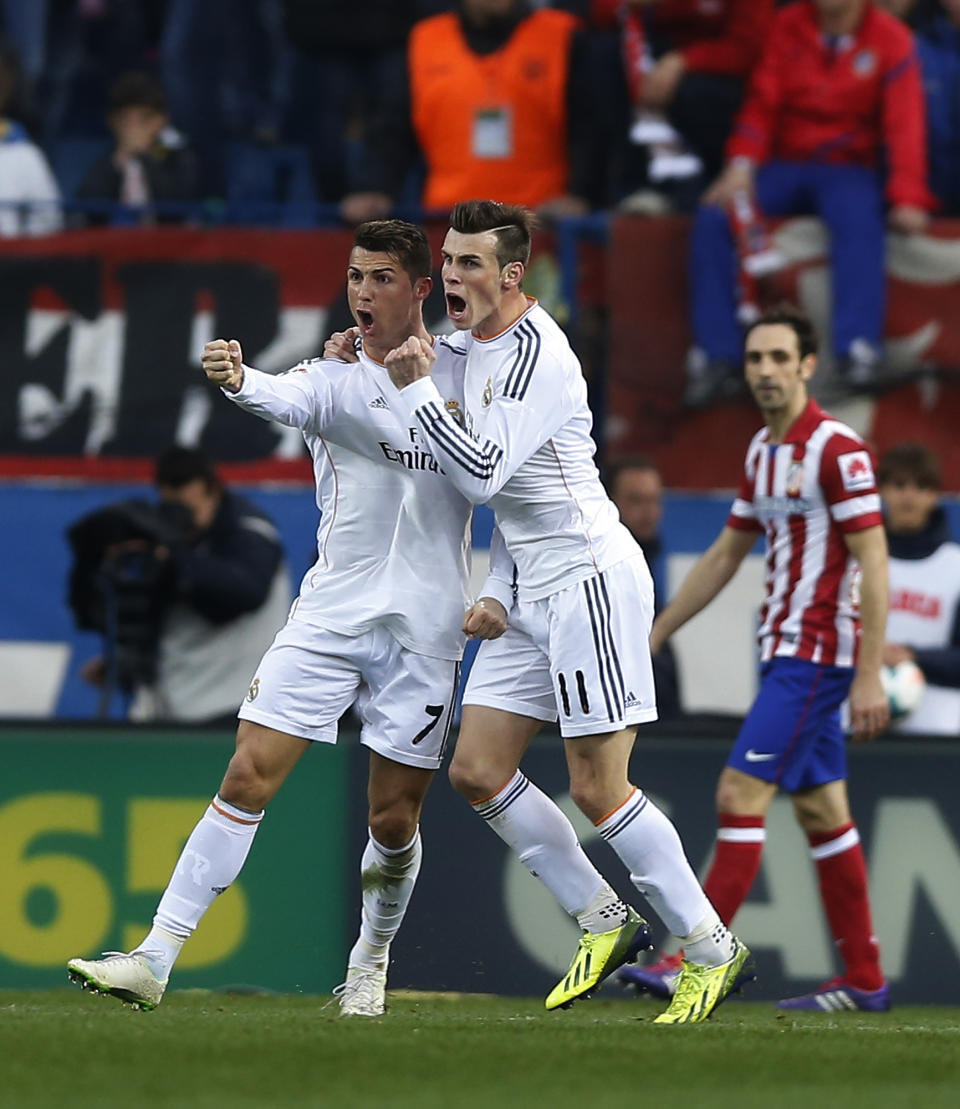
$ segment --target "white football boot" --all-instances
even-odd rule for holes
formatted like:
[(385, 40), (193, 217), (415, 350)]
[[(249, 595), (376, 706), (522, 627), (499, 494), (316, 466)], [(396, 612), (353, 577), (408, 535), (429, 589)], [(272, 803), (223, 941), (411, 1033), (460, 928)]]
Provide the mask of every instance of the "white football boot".
[(159, 1004), (164, 994), (168, 980), (159, 981), (154, 975), (144, 954), (139, 952), (126, 953), (114, 952), (104, 952), (104, 958), (98, 960), (72, 959), (67, 964), (69, 978), (83, 988), (115, 997), (141, 1010), (152, 1010)]
[(386, 972), (367, 968), (348, 967), (346, 981), (333, 989), (333, 995), (339, 999), (341, 1016), (359, 1016), (374, 1017), (383, 1015), (385, 1006)]

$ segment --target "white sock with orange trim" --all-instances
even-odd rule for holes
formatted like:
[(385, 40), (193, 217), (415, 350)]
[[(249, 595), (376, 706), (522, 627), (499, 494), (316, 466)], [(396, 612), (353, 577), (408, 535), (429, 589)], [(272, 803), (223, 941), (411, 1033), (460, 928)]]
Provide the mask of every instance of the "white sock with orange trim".
[(217, 897), (231, 885), (243, 866), (264, 812), (252, 813), (226, 802), (216, 795), (188, 839), (156, 911), (151, 931), (136, 950), (146, 956), (153, 972), (161, 981), (167, 978), (183, 944), (194, 931), (203, 915)]
[(669, 818), (639, 789), (634, 789), (624, 802), (596, 825), (600, 834), (610, 845), (629, 869), (631, 881), (639, 889), (673, 935), (684, 937), (691, 936), (708, 918), (717, 917), (685, 855), (679, 835)]
[(492, 797), (471, 804), (473, 808), (509, 846), (528, 870), (542, 881), (565, 910), (587, 930), (604, 931), (620, 925), (626, 917), (626, 908), (584, 853), (572, 824), (555, 803), (519, 771)]

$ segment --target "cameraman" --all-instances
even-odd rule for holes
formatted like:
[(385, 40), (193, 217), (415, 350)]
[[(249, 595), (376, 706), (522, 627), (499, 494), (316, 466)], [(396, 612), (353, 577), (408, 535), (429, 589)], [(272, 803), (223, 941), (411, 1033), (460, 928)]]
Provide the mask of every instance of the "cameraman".
[[(286, 618), (291, 592), (279, 537), (272, 523), (251, 502), (222, 486), (211, 460), (200, 450), (172, 446), (157, 459), (155, 477), (160, 506), (128, 501), (94, 515), (111, 518), (112, 530), (98, 530), (97, 573), (85, 581), (110, 596), (77, 599), (76, 570), (73, 589), (75, 609), (82, 626), (96, 626), (107, 634), (107, 658), (88, 662), (83, 676), (96, 685), (116, 683), (134, 694), (129, 718), (140, 721), (182, 721), (210, 723), (232, 721), (259, 660)], [(89, 518), (72, 529), (71, 538), (80, 560), (81, 543), (76, 534)], [(79, 605), (85, 603), (96, 615), (83, 619)], [(116, 518), (124, 522), (118, 532)]]

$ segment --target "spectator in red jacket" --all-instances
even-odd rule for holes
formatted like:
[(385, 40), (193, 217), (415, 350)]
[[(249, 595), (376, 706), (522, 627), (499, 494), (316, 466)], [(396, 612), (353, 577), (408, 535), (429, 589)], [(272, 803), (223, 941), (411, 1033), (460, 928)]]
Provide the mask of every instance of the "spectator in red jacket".
[(885, 299), (884, 222), (907, 235), (924, 229), (933, 201), (927, 187), (927, 159), (923, 94), (913, 35), (904, 25), (869, 0), (799, 0), (778, 11), (727, 150), (728, 164), (707, 194), (694, 226), (691, 274), (693, 331), (699, 359), (692, 362), (686, 401), (693, 406), (719, 398), (734, 381), (742, 339), (737, 316), (737, 249), (740, 245), (741, 267), (748, 270), (751, 235), (741, 233), (736, 244), (733, 224), (753, 210), (771, 216), (817, 214), (830, 231), (833, 272), (833, 348), (842, 382), (852, 388), (873, 388), (877, 382)]
[(774, 9), (773, 0), (592, 0), (591, 15), (595, 27), (618, 25), (626, 79), (624, 89), (634, 116), (631, 136), (634, 143), (648, 148), (647, 174), (651, 183), (659, 186), (674, 177), (697, 176), (701, 187), (684, 192), (695, 198), (703, 188), (702, 182), (712, 179), (722, 167), (724, 144), (741, 103), (745, 81), (760, 55)]

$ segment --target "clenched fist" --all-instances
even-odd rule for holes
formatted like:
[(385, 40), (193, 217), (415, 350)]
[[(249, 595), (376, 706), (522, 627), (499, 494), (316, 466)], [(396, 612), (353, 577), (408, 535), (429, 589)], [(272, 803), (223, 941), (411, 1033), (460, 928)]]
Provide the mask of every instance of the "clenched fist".
[(468, 638), (491, 639), (496, 639), (505, 632), (508, 622), (507, 613), (502, 604), (494, 598), (485, 597), (479, 599), (465, 614), (462, 629)]
[(431, 368), (436, 356), (430, 343), (416, 336), (410, 336), (404, 343), (387, 354), (385, 364), (393, 383), (399, 390), (419, 379), (429, 376)]
[(205, 344), (202, 355), (201, 365), (208, 379), (232, 394), (238, 392), (243, 382), (242, 352), (239, 341), (217, 339)]
[(332, 359), (353, 363), (359, 361), (358, 357), (354, 348), (354, 343), (359, 333), (359, 329), (354, 326), (342, 332), (335, 332), (326, 340), (323, 350), (323, 358)]

